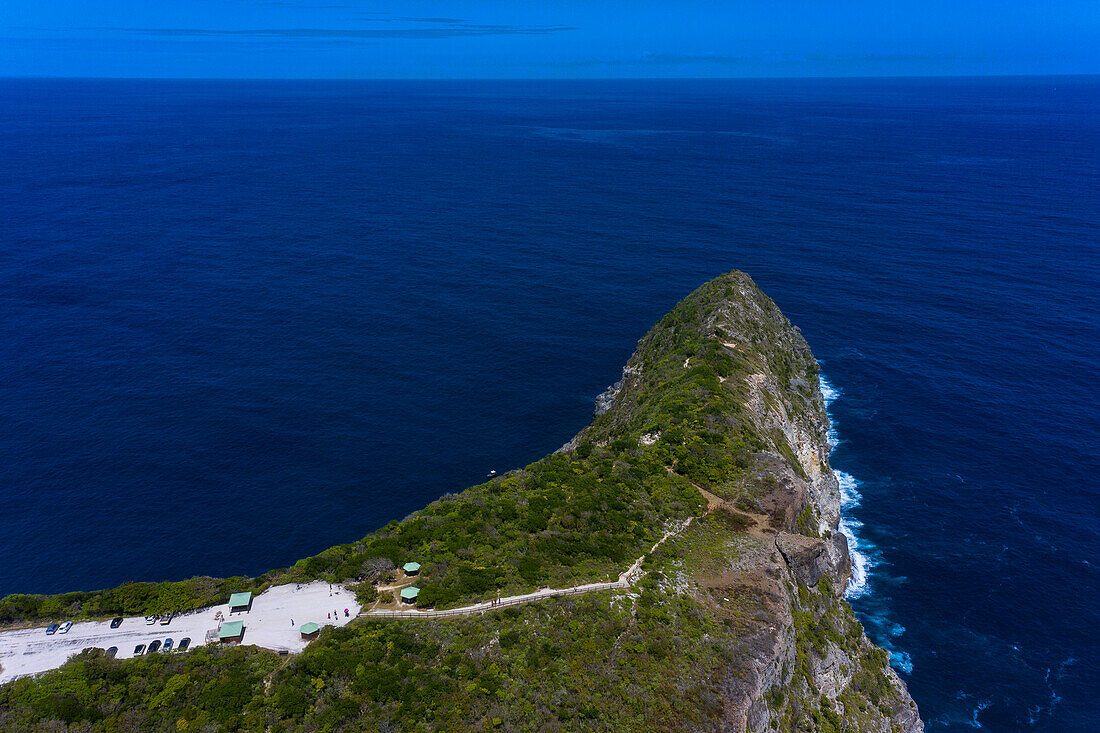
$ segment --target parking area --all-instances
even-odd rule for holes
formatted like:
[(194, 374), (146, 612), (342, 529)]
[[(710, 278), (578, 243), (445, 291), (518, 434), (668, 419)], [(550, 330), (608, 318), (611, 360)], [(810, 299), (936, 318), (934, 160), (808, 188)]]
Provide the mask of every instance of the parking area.
[(143, 617), (126, 617), (118, 629), (110, 629), (110, 621), (76, 622), (67, 633), (47, 636), (44, 627), (0, 632), (0, 682), (57, 668), (71, 656), (89, 647), (118, 648), (117, 659), (133, 657), (135, 647), (171, 638), (175, 647), (185, 637), (190, 638), (191, 649), (207, 644), (207, 632), (216, 631), (222, 621), (242, 621), (244, 625), (242, 644), (258, 646), (276, 651), (299, 652), (310, 642), (301, 638), (299, 626), (309, 622), (325, 625), (344, 625), (356, 616), (360, 610), (353, 593), (338, 585), (316, 582), (302, 585), (291, 584), (273, 587), (252, 599), (251, 608), (246, 612), (230, 614), (228, 604), (209, 607), (174, 617), (169, 625), (148, 625)]

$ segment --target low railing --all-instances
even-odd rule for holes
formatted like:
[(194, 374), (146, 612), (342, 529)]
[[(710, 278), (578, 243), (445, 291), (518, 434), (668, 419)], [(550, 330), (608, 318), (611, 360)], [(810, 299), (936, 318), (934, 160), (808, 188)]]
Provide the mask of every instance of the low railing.
[(586, 585), (562, 589), (550, 589), (525, 596), (504, 598), (494, 602), (485, 602), (461, 608), (437, 610), (382, 610), (362, 611), (358, 616), (369, 617), (387, 617), (424, 618), (469, 615), (532, 602), (552, 597), (578, 595), (591, 592), (626, 588), (629, 584), (621, 580), (607, 583)]

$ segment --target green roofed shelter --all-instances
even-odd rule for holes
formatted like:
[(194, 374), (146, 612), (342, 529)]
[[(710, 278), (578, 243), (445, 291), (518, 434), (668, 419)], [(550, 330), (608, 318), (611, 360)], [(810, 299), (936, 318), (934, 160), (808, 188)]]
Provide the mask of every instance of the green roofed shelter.
[(250, 592), (240, 592), (231, 594), (229, 601), (230, 612), (239, 611), (249, 611), (252, 599), (252, 593)]
[(406, 575), (415, 575), (419, 573), (421, 566), (419, 562), (412, 561), (404, 564), (403, 569)]
[(236, 641), (240, 641), (243, 636), (243, 632), (244, 626), (243, 621), (231, 621), (221, 623), (219, 630), (219, 639), (221, 642)]
[(300, 627), (300, 631), (302, 638), (311, 639), (315, 638), (320, 630), (320, 625), (311, 622), (304, 624)]
[(403, 588), (400, 594), (402, 602), (410, 604), (415, 603), (419, 593), (419, 588), (413, 586)]

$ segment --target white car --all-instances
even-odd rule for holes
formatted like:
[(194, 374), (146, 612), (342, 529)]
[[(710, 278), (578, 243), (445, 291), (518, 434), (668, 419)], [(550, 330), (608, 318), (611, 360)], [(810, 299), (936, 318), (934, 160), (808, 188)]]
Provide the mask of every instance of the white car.
[(70, 621), (65, 621), (67, 622), (62, 623), (59, 628), (57, 633), (63, 634), (68, 632), (74, 623)]
[(171, 622), (172, 618), (172, 614), (163, 614), (160, 619), (160, 625), (167, 625)]
[(157, 617), (156, 615), (146, 615), (145, 620), (147, 625), (153, 625), (156, 623)]

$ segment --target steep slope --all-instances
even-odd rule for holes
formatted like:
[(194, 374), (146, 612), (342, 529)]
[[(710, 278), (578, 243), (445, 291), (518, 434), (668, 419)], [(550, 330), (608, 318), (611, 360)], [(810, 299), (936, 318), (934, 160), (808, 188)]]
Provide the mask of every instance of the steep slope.
[[(615, 578), (670, 529), (683, 527), (646, 559), (640, 579), (625, 591), (604, 591), (450, 619), (362, 619), (343, 629), (327, 629), (304, 653), (283, 662), (258, 649), (202, 649), (187, 655), (120, 662), (85, 653), (58, 672), (0, 687), (0, 728), (188, 730), (234, 728), (284, 730), (436, 729), (573, 730), (780, 730), (921, 731), (917, 709), (880, 650), (872, 646), (841, 594), (850, 568), (846, 543), (837, 529), (840, 507), (837, 485), (828, 464), (827, 421), (814, 358), (801, 335), (744, 273), (732, 272), (701, 286), (644, 336), (616, 386), (600, 398), (594, 421), (553, 456), (432, 505), (363, 539), (251, 581), (254, 586), (322, 577), (334, 582), (383, 576), (395, 565), (414, 558), (424, 564), (419, 604), (443, 608), (510, 593)], [(51, 602), (11, 601), (9, 614)]]

